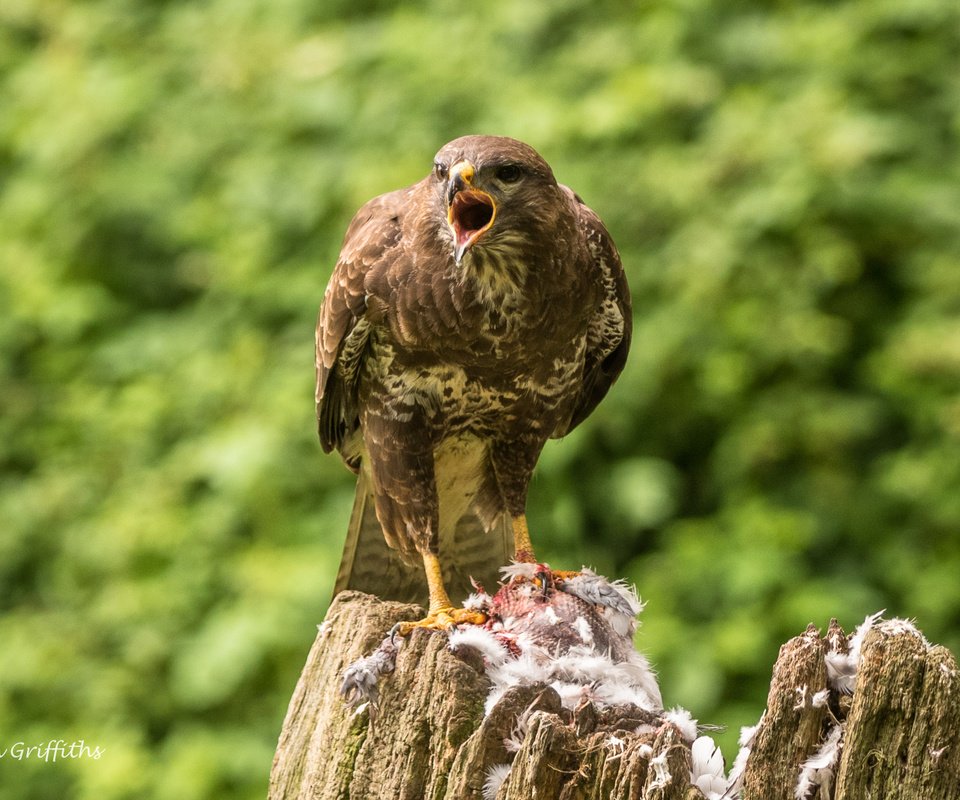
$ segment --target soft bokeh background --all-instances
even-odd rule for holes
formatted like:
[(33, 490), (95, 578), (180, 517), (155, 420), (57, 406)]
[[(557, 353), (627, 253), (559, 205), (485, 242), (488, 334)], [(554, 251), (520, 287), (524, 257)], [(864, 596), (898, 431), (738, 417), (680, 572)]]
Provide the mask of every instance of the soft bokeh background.
[(223, 0), (213, 2), (2, 0), (0, 21), (0, 745), (81, 739), (107, 749), (100, 761), (0, 761), (0, 797), (187, 800), (262, 797), (286, 703), (329, 598), (352, 497), (352, 475), (314, 439), (312, 324), (346, 224), (363, 200), (421, 178), (440, 144), (465, 132), (505, 133), (531, 142), (604, 218), (620, 247), (634, 293), (636, 340), (625, 374), (600, 410), (573, 435), (547, 448), (532, 490), (531, 521), (542, 555), (559, 567), (586, 565), (635, 581), (648, 604), (638, 641), (660, 670), (666, 702), (683, 704), (704, 722), (724, 725), (728, 759), (739, 726), (756, 721), (779, 643), (835, 614), (848, 628), (876, 609), (916, 618), (929, 637), (960, 651), (960, 12), (955, 0), (764, 4), (715, 1), (410, 3), (307, 0)]

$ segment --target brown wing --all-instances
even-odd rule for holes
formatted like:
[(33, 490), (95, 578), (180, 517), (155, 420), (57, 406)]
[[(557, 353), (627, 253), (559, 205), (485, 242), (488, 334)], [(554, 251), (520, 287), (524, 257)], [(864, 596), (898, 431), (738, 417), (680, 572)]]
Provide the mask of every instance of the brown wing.
[(571, 203), (575, 204), (578, 217), (586, 269), (596, 271), (603, 286), (603, 300), (588, 328), (585, 362), (582, 385), (568, 425), (554, 435), (561, 436), (572, 430), (586, 418), (603, 398), (624, 367), (631, 340), (632, 326), (632, 306), (629, 290), (618, 251), (601, 220), (577, 195), (563, 186)]
[(372, 199), (358, 211), (347, 230), (339, 258), (325, 292), (316, 330), (316, 402), (319, 438), (325, 452), (341, 448), (346, 437), (358, 427), (357, 384), (369, 334), (369, 321), (365, 319), (366, 307), (365, 278), (370, 268), (398, 245), (401, 233), (402, 198), (406, 190), (399, 190)]

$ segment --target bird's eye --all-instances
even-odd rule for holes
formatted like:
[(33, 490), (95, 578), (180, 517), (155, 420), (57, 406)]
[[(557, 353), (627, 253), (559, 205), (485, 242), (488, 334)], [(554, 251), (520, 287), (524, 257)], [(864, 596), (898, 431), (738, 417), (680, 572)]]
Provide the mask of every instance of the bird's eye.
[(507, 164), (499, 167), (495, 172), (497, 179), (505, 183), (513, 183), (518, 181), (522, 175), (522, 171), (520, 167), (514, 164)]
[(448, 176), (448, 166), (440, 162), (434, 162), (434, 172), (437, 178), (441, 180), (445, 180)]

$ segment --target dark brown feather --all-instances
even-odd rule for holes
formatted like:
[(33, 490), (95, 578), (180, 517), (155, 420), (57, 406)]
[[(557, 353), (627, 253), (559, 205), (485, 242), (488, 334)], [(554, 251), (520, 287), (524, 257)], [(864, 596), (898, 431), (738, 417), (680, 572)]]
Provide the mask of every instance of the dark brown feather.
[[(342, 345), (366, 312), (364, 281), (369, 268), (397, 246), (400, 238), (400, 215), (403, 209), (400, 190), (371, 199), (357, 212), (345, 235), (340, 257), (328, 284), (318, 318), (316, 338), (316, 401), (320, 440), (325, 452), (340, 448), (348, 431), (356, 428), (356, 404), (350, 402), (356, 393), (356, 363), (338, 364)], [(337, 371), (350, 374), (355, 379), (344, 387), (336, 375)], [(357, 347), (351, 358), (363, 358), (363, 347)]]

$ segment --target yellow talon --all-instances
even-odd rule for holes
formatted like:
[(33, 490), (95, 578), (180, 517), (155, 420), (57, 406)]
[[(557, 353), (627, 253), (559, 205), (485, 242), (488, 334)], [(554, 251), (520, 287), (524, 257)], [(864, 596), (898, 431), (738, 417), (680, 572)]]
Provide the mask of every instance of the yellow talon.
[(433, 610), (424, 618), (418, 621), (398, 623), (394, 629), (394, 633), (403, 637), (407, 636), (414, 630), (420, 628), (439, 631), (446, 631), (460, 624), (483, 625), (487, 620), (487, 616), (481, 612), (448, 606)]
[(441, 631), (446, 631), (460, 624), (483, 625), (487, 620), (487, 616), (483, 613), (453, 606), (443, 585), (442, 573), (439, 560), (435, 554), (427, 552), (423, 554), (423, 558), (430, 596), (430, 608), (426, 617), (418, 621), (397, 623), (392, 630), (391, 635), (407, 636), (414, 630), (418, 628)]

